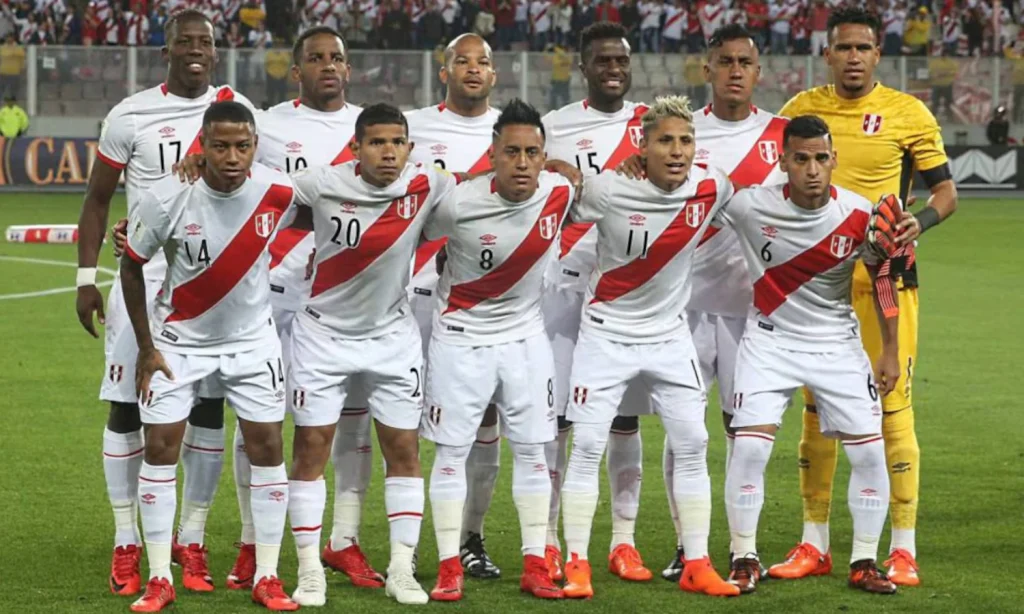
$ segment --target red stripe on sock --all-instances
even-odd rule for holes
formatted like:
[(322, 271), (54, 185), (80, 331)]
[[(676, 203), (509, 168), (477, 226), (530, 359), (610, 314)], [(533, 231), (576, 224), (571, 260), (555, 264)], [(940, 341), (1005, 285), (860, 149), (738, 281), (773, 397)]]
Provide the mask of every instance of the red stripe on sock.
[(760, 438), (770, 442), (774, 442), (774, 437), (763, 433), (742, 432), (744, 433), (738, 433), (734, 436), (737, 438), (741, 437), (745, 437)]
[(182, 444), (187, 448), (201, 452), (222, 453), (224, 452), (224, 448), (208, 448), (197, 446), (192, 445), (187, 443)]
[(342, 413), (341, 417), (366, 415), (368, 413), (369, 409), (350, 409), (345, 408)]
[(312, 532), (321, 530), (322, 525), (317, 525), (313, 527), (292, 527), (293, 534), (295, 532)]
[(478, 444), (488, 445), (493, 444), (499, 441), (500, 439), (500, 434), (499, 436), (493, 439), (489, 440), (483, 440), (477, 439), (476, 442)]
[(272, 483), (257, 485), (250, 485), (250, 488), (264, 488), (274, 486), (287, 486), (289, 482), (283, 482), (281, 483)]
[(632, 435), (638, 433), (640, 429), (628, 430), (617, 430), (611, 429), (610, 432), (611, 434), (622, 435)]
[(389, 520), (398, 519), (403, 517), (422, 518), (424, 514), (417, 512), (399, 512), (387, 515)]
[(735, 439), (735, 435), (726, 433), (726, 435), (728, 439)]
[(103, 456), (109, 458), (128, 458), (133, 457), (140, 454), (144, 452), (144, 448), (139, 448), (138, 450), (125, 454), (114, 454), (103, 452)]
[(863, 445), (864, 444), (871, 443), (882, 440), (884, 438), (880, 435), (866, 439), (853, 441), (844, 441), (843, 444), (849, 446)]
[(151, 483), (172, 483), (176, 481), (176, 477), (164, 480), (151, 479), (140, 475), (139, 478), (140, 480)]

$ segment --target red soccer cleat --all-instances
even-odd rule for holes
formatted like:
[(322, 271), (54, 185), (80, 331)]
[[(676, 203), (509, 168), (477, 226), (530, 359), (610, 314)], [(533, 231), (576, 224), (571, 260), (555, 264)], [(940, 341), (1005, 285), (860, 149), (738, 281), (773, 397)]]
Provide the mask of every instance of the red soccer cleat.
[(524, 560), (524, 568), (520, 584), (521, 591), (542, 599), (561, 599), (565, 597), (563, 590), (554, 584), (550, 577), (550, 573), (545, 558), (533, 555), (525, 555)]
[(143, 596), (132, 604), (130, 608), (132, 612), (156, 612), (160, 611), (175, 601), (176, 596), (174, 587), (168, 579), (164, 578), (151, 578), (146, 585), (146, 590)]
[(436, 585), (429, 595), (431, 599), (437, 601), (456, 601), (461, 600), (463, 595), (464, 577), (463, 569), (459, 557), (455, 556), (441, 561)]
[(642, 558), (634, 546), (626, 544), (619, 544), (609, 556), (609, 571), (624, 580), (642, 582), (650, 580), (653, 576), (652, 572), (644, 566)]
[(345, 574), (349, 577), (353, 585), (360, 587), (375, 588), (382, 588), (385, 584), (384, 577), (373, 569), (365, 555), (357, 544), (353, 544), (341, 550), (333, 550), (329, 540), (322, 553), (322, 561), (324, 566)]
[(172, 559), (181, 566), (183, 571), (182, 584), (188, 590), (196, 592), (210, 592), (215, 589), (209, 571), (206, 547), (199, 544), (191, 544), (186, 548), (179, 550), (176, 558), (172, 547)]
[(919, 569), (914, 557), (908, 550), (902, 549), (895, 549), (890, 553), (890, 557), (884, 563), (887, 569), (887, 575), (892, 583), (899, 586), (917, 586), (921, 583), (918, 573)]
[(780, 579), (798, 579), (810, 576), (827, 575), (832, 572), (832, 558), (830, 552), (823, 554), (814, 546), (808, 543), (800, 543), (788, 553), (786, 561), (771, 566), (767, 572), (770, 577)]
[(547, 545), (545, 549), (545, 560), (550, 579), (554, 582), (559, 582), (564, 579), (562, 554), (556, 546), (552, 545)]
[(129, 596), (137, 594), (141, 588), (140, 562), (141, 550), (135, 545), (119, 546), (113, 552), (109, 582), (110, 589), (113, 594), (123, 596)]
[(240, 590), (252, 588), (256, 567), (255, 545), (239, 543), (239, 553), (233, 566), (227, 577), (226, 586), (229, 590)]
[(711, 596), (728, 597), (740, 595), (740, 587), (723, 580), (711, 564), (709, 556), (694, 560), (683, 560), (683, 568), (679, 583), (681, 589), (688, 592), (699, 593)]
[(592, 585), (592, 571), (588, 560), (581, 560), (576, 553), (570, 553), (570, 560), (566, 563), (564, 572), (566, 581), (563, 591), (566, 598), (579, 599), (589, 599), (593, 597), (594, 593)]
[(295, 611), (299, 609), (299, 604), (293, 601), (285, 592), (282, 583), (277, 577), (271, 576), (264, 577), (257, 583), (252, 592), (252, 601), (257, 604), (263, 606), (272, 611)]

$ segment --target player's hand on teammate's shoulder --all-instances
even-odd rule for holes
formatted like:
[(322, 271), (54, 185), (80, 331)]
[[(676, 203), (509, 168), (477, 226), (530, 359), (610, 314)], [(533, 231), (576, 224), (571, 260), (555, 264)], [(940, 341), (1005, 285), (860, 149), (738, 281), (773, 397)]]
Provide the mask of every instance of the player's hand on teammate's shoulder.
[(205, 164), (205, 158), (199, 153), (188, 155), (180, 161), (172, 166), (172, 173), (176, 175), (180, 181), (184, 182), (193, 183), (199, 178), (202, 169)]
[(136, 367), (135, 381), (138, 398), (144, 403), (148, 402), (150, 391), (150, 386), (153, 376), (158, 372), (162, 372), (169, 380), (174, 381), (174, 376), (159, 350), (153, 347), (139, 349)]
[(583, 182), (583, 174), (578, 168), (562, 160), (549, 160), (545, 163), (545, 170), (557, 173), (566, 178), (572, 185), (574, 189), (578, 193), (582, 186)]
[(310, 253), (305, 267), (304, 276), (304, 280), (308, 281), (312, 278), (314, 271), (314, 265), (316, 253), (315, 247)]
[(128, 218), (121, 218), (111, 229), (111, 236), (113, 240), (113, 248), (115, 258), (119, 258), (123, 255), (127, 241), (127, 234)]
[(645, 178), (645, 171), (642, 157), (638, 154), (632, 154), (619, 164), (615, 170), (617, 174), (624, 175), (629, 178), (638, 180)]
[(895, 240), (900, 247), (913, 243), (921, 234), (922, 229), (920, 221), (912, 214), (909, 212), (909, 208), (915, 204), (917, 199), (914, 195), (910, 195), (907, 200), (901, 214), (901, 218), (896, 227), (896, 235)]

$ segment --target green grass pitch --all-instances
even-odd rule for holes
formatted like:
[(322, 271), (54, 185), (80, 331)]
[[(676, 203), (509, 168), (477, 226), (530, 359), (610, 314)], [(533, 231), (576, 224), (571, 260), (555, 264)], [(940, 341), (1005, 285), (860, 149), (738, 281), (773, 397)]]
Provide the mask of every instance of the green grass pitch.
[[(469, 581), (461, 604), (430, 604), (429, 610), (575, 612), (680, 612), (1009, 612), (1024, 612), (1024, 593), (1018, 571), (1024, 522), (1024, 427), (1017, 388), (1020, 364), (1024, 203), (1016, 200), (966, 200), (953, 220), (928, 234), (920, 249), (922, 290), (920, 360), (915, 389), (917, 427), (922, 449), (923, 478), (918, 537), (923, 586), (880, 598), (846, 589), (845, 569), (850, 547), (850, 522), (845, 503), (847, 463), (841, 460), (835, 491), (832, 543), (837, 567), (831, 576), (795, 582), (767, 581), (754, 596), (723, 601), (687, 594), (657, 577), (648, 584), (628, 584), (611, 577), (603, 563), (610, 531), (607, 483), (603, 487), (591, 548), (596, 596), (591, 602), (542, 603), (520, 595), (517, 582), (520, 568), (518, 525), (510, 494), (510, 465), (507, 448), (487, 531), (489, 549), (505, 575), (500, 581)], [(0, 244), (0, 417), (0, 612), (127, 612), (130, 599), (111, 596), (106, 587), (112, 537), (112, 520), (104, 487), (100, 449), (106, 406), (96, 399), (102, 369), (102, 341), (90, 338), (76, 321), (73, 293), (14, 299), (7, 296), (75, 285), (73, 268), (9, 259), (28, 258), (75, 263), (74, 246)], [(778, 561), (799, 538), (801, 518), (796, 465), (800, 410), (792, 408), (775, 446), (760, 534), (761, 553), (766, 562)], [(659, 572), (675, 551), (660, 469), (663, 432), (656, 418), (644, 419), (646, 481), (638, 524), (638, 546), (652, 570)], [(211, 570), (220, 588), (232, 563), (239, 531), (229, 457), (208, 527)], [(76, 222), (81, 195), (0, 194), (0, 225)], [(711, 469), (715, 504), (711, 547), (713, 560), (721, 571), (727, 562), (727, 531), (722, 502), (724, 445), (716, 401), (708, 412)], [(387, 528), (383, 511), (381, 466), (378, 458), (362, 530), (362, 545), (379, 571), (387, 566)], [(378, 612), (399, 610), (382, 592), (354, 588), (342, 577), (331, 574), (327, 611)], [(211, 595), (179, 594), (176, 612), (256, 612), (246, 594), (219, 589)], [(420, 576), (427, 590), (433, 585), (437, 566), (429, 509), (422, 533)], [(286, 536), (280, 570), (288, 588), (294, 588), (296, 564), (292, 539)], [(433, 450), (424, 445), (423, 466), (429, 471)], [(105, 252), (101, 265), (115, 269), (113, 257)]]

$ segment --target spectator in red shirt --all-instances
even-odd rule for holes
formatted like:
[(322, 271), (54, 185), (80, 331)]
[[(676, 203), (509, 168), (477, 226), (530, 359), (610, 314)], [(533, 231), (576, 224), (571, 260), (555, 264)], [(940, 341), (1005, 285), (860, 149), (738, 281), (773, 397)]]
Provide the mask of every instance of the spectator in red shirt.
[(810, 54), (810, 20), (808, 8), (804, 7), (799, 9), (796, 16), (791, 23), (792, 30), (791, 35), (795, 54), (800, 55), (806, 55)]
[(495, 26), (497, 37), (497, 50), (506, 51), (510, 50), (516, 35), (516, 23), (515, 19), (516, 9), (516, 0), (498, 0), (495, 12)]
[(824, 0), (816, 0), (810, 11), (811, 45), (811, 50), (813, 54), (820, 55), (827, 44), (827, 23), (830, 11), (829, 7)]
[(620, 15), (618, 9), (612, 4), (611, 0), (603, 0), (596, 10), (596, 21), (606, 21), (614, 23), (620, 23), (621, 21)]
[(100, 39), (101, 31), (101, 21), (97, 15), (95, 5), (90, 3), (86, 8), (85, 17), (83, 21), (82, 34), (82, 44), (85, 46), (90, 46), (97, 43)]
[(755, 42), (760, 50), (763, 51), (767, 43), (768, 7), (764, 0), (749, 0), (746, 5), (748, 28), (754, 37)]

